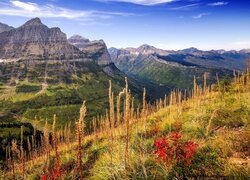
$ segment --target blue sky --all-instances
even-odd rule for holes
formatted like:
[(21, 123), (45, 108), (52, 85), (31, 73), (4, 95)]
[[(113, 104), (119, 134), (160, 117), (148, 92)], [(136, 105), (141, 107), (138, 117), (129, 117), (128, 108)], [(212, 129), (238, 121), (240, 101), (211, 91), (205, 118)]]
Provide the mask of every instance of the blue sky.
[(2, 22), (17, 27), (24, 23), (27, 20), (34, 17), (40, 17), (43, 23), (51, 27), (60, 27), (62, 31), (66, 33), (68, 37), (74, 34), (79, 34), (92, 40), (97, 39), (103, 39), (109, 47), (113, 46), (118, 48), (125, 47), (137, 47), (144, 43), (165, 49), (182, 49), (190, 47), (195, 47), (206, 50), (211, 49), (237, 49), (250, 48), (250, 0), (152, 0), (0, 0), (0, 22)]

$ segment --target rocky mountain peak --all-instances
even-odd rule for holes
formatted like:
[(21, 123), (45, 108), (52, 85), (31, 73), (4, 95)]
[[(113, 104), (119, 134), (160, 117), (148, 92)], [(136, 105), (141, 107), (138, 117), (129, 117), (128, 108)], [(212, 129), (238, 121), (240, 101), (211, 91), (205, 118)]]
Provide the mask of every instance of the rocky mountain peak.
[(74, 43), (86, 43), (90, 42), (90, 40), (81, 36), (82, 35), (76, 35), (78, 34), (71, 36), (68, 40), (69, 42)]
[(146, 51), (153, 50), (156, 48), (147, 44), (144, 44), (137, 48), (139, 51)]
[(154, 48), (153, 46), (146, 44), (144, 44), (140, 46), (139, 45), (138, 49), (143, 48), (147, 49)]
[(66, 34), (61, 31), (60, 28), (49, 28), (41, 22), (40, 18), (35, 18), (28, 21), (23, 25), (18, 28), (15, 28), (10, 31), (7, 31), (0, 33), (0, 59), (46, 59), (66, 59), (81, 58), (85, 55), (78, 49), (67, 42)]
[(0, 24), (0, 33), (6, 31), (8, 31), (14, 28), (15, 27), (8, 26), (7, 24), (1, 23)]
[(23, 26), (36, 26), (45, 25), (43, 24), (42, 24), (41, 20), (38, 18), (34, 18), (26, 22)]
[(135, 51), (134, 53), (132, 49), (132, 53), (138, 54), (142, 54), (147, 55), (154, 54), (156, 53), (164, 55), (168, 54), (169, 53), (161, 49), (159, 49), (153, 46), (146, 44), (144, 44), (142, 45), (136, 49), (136, 53)]
[(191, 47), (186, 49), (180, 50), (182, 53), (194, 53), (200, 51), (198, 49), (194, 47)]

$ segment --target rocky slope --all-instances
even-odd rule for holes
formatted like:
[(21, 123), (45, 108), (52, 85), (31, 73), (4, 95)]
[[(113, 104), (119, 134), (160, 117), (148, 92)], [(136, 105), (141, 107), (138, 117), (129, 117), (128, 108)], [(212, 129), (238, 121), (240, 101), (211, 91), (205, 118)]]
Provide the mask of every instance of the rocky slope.
[(3, 31), (8, 31), (12, 29), (14, 28), (10, 26), (9, 26), (6, 24), (0, 23), (0, 33), (5, 32)]
[(52, 60), (61, 59), (70, 59), (83, 58), (85, 57), (84, 53), (74, 46), (69, 44), (67, 40), (66, 34), (62, 32), (59, 28), (49, 28), (41, 22), (40, 18), (35, 18), (30, 20), (23, 25), (17, 28), (11, 29), (11, 30), (0, 33), (0, 40), (1, 38), (0, 47), (0, 59), (17, 59), (32, 60), (32, 59), (43, 60), (54, 59)]
[(108, 65), (112, 63), (107, 47), (104, 41), (103, 40), (99, 40), (91, 41), (88, 39), (84, 38), (79, 35), (74, 35), (68, 39), (68, 42), (78, 48), (87, 55), (87, 57), (92, 59), (96, 61), (99, 65), (103, 66)]

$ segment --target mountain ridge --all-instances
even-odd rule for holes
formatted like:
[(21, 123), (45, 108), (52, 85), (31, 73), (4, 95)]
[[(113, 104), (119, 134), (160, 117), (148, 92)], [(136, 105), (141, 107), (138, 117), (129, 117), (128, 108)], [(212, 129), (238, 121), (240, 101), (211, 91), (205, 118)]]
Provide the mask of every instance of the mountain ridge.
[(230, 51), (220, 50), (214, 50), (206, 51), (200, 50), (194, 47), (189, 48), (181, 50), (173, 51), (175, 50), (166, 50), (157, 48), (153, 46), (147, 45), (143, 45), (136, 48), (124, 48), (118, 49), (113, 47), (109, 48), (109, 52), (112, 58), (113, 62), (117, 63), (118, 58), (119, 55), (128, 61), (128, 59), (134, 60), (138, 56), (154, 55), (168, 57), (166, 58), (173, 59), (173, 57), (177, 63), (179, 61), (196, 64), (202, 66), (210, 67), (215, 68), (224, 68), (230, 70), (245, 70), (246, 64), (246, 59), (250, 58), (250, 49), (243, 49), (238, 51), (234, 50)]
[(182, 89), (191, 88), (193, 85), (193, 77), (196, 76), (198, 83), (202, 81), (203, 74), (206, 73), (208, 78), (208, 84), (216, 82), (216, 73), (221, 77), (227, 75), (232, 76), (234, 70), (244, 70), (246, 66), (246, 59), (250, 58), (250, 54), (242, 52), (222, 51), (203, 51), (193, 47), (184, 50), (172, 51), (159, 49), (145, 44), (136, 48), (125, 48), (119, 49), (113, 48), (109, 48), (109, 52), (112, 60), (118, 68), (129, 76), (137, 77), (143, 81), (147, 81), (159, 84), (163, 86)]
[(0, 22), (0, 33), (6, 31), (8, 31), (14, 28), (14, 27), (8, 25)]
[(204, 50), (194, 47), (193, 46), (182, 49), (175, 50), (169, 49), (160, 48), (153, 45), (147, 44), (143, 44), (137, 47), (127, 47), (117, 48), (113, 46), (112, 46), (107, 49), (111, 49), (128, 50), (135, 50), (140, 49), (144, 47), (148, 47), (149, 49), (149, 46), (152, 50), (155, 49), (162, 51), (169, 52), (176, 52), (191, 51), (196, 52), (194, 51), (209, 52), (217, 52), (224, 53), (226, 52), (237, 53), (241, 52), (250, 53), (250, 49), (249, 48), (245, 48), (237, 50), (233, 49), (228, 50), (222, 49), (216, 49)]
[(61, 31), (59, 27), (53, 28), (49, 28), (41, 22), (40, 18), (35, 18), (28, 21), (21, 26), (20, 27), (11, 29), (11, 30), (0, 33), (0, 39), (2, 40), (0, 43), (0, 59), (7, 59), (26, 60), (39, 59), (37, 60), (48, 59), (54, 59), (52, 60), (61, 59), (66, 59), (83, 58), (85, 57), (84, 53), (77, 48), (69, 44), (67, 40), (66, 34)]

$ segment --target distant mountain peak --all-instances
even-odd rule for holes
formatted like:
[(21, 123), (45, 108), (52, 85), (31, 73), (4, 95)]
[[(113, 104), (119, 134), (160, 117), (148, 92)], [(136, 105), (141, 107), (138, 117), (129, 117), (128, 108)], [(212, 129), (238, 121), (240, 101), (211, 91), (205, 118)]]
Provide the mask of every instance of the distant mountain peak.
[(82, 36), (78, 34), (73, 34), (75, 35), (71, 36), (71, 38), (82, 39), (83, 37)]
[(192, 53), (200, 51), (200, 50), (194, 47), (189, 47), (191, 48), (187, 48), (179, 51), (186, 53)]
[(138, 49), (145, 49), (143, 50), (155, 49), (155, 47), (147, 44), (144, 44), (140, 46), (139, 45)]
[(30, 26), (43, 25), (41, 21), (37, 16), (36, 18), (34, 18), (26, 22), (23, 26)]
[(137, 52), (144, 54), (151, 54), (153, 53), (158, 49), (153, 46), (146, 44), (144, 44), (142, 45), (137, 48)]
[(81, 36), (81, 35), (76, 34), (72, 36), (68, 39), (70, 40), (78, 42), (90, 42), (90, 40)]
[(147, 44), (141, 44), (143, 45), (139, 46), (139, 48), (142, 47), (146, 48), (144, 47), (149, 48), (154, 47), (152, 46)]
[(192, 47), (188, 48), (184, 49), (184, 50), (197, 51), (198, 51), (198, 49), (194, 47)]
[(250, 53), (250, 49), (243, 49), (239, 51), (242, 53)]

